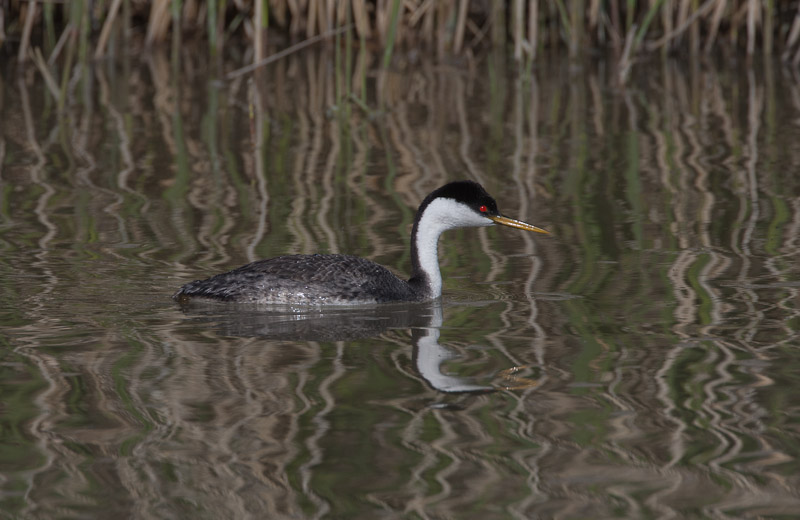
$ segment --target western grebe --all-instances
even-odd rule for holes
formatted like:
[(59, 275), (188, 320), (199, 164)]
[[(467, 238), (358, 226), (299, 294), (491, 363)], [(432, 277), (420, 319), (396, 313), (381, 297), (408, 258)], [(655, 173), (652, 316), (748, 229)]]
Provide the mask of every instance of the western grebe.
[(253, 262), (228, 272), (192, 282), (181, 287), (172, 298), (183, 304), (193, 299), (262, 304), (317, 305), (344, 305), (424, 301), (440, 298), (442, 290), (442, 281), (438, 261), (438, 239), (445, 230), (466, 227), (481, 227), (496, 224), (542, 233), (549, 233), (538, 227), (500, 215), (495, 201), (480, 184), (470, 181), (455, 181), (447, 184), (429, 194), (420, 205), (415, 217), (411, 238), (412, 275), (408, 281), (400, 279), (383, 266), (359, 257), (336, 254), (290, 255)]

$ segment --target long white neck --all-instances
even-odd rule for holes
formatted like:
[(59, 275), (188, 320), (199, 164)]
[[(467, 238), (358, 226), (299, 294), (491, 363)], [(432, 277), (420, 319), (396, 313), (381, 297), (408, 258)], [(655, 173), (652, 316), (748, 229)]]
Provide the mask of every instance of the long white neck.
[(448, 198), (436, 198), (427, 205), (417, 217), (412, 234), (412, 281), (420, 284), (426, 298), (434, 299), (440, 297), (442, 293), (442, 279), (438, 259), (438, 239), (445, 230), (463, 227), (478, 227), (494, 225), (492, 221), (480, 215), (465, 205)]

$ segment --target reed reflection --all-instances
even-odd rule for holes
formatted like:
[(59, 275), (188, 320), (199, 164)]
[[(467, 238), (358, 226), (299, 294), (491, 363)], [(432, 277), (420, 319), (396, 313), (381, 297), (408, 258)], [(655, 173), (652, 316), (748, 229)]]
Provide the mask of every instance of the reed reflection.
[[(344, 106), (330, 54), (308, 52), (275, 64), (264, 77), (212, 82), (202, 64), (186, 53), (178, 67), (156, 50), (140, 63), (87, 69), (67, 83), (62, 112), (34, 73), (15, 78), (3, 92), (0, 187), (0, 343), (3, 347), (2, 509), (20, 517), (102, 513), (135, 516), (187, 516), (201, 510), (215, 517), (276, 517), (408, 515), (485, 517), (484, 504), (497, 504), (497, 516), (775, 516), (798, 509), (797, 377), (800, 208), (797, 77), (778, 67), (748, 73), (706, 66), (692, 70), (670, 61), (632, 74), (626, 90), (615, 89), (601, 67), (575, 71), (544, 55), (531, 77), (509, 77), (496, 56), (476, 63), (476, 68), (405, 64), (392, 71), (367, 71), (356, 94), (372, 111)], [(408, 273), (408, 234), (414, 208), (428, 191), (457, 176), (477, 179), (519, 218), (543, 224), (557, 239), (542, 241), (475, 230), (442, 243), (441, 258), (447, 286), (442, 327), (412, 320), (348, 342), (275, 340), (236, 332), (252, 322), (178, 314), (168, 296), (183, 281), (256, 259), (291, 252), (351, 252)], [(433, 390), (472, 385), (505, 388), (520, 374), (540, 385), (511, 391), (450, 393)], [(268, 323), (296, 334), (303, 320)], [(379, 329), (396, 318), (376, 315)], [(350, 326), (372, 327), (370, 317)], [(488, 306), (472, 312), (466, 301)], [(492, 66), (492, 84), (481, 77)]]

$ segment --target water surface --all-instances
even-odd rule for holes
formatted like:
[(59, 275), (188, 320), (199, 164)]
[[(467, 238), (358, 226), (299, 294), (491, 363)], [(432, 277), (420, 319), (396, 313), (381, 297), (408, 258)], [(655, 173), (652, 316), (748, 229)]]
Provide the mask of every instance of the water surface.
[[(186, 53), (177, 67), (157, 53), (129, 62), (76, 70), (62, 112), (35, 70), (3, 75), (0, 146), (0, 508), (7, 517), (258, 518), (560, 518), (790, 517), (800, 509), (800, 376), (800, 243), (800, 82), (778, 66), (740, 70), (641, 64), (628, 88), (618, 88), (603, 64), (578, 68), (544, 60), (531, 77), (513, 75), (498, 55), (447, 65), (410, 61), (391, 70), (347, 77), (328, 52), (309, 52), (279, 62), (259, 76), (224, 82)], [(365, 309), (318, 310), (209, 307), (182, 309), (169, 298), (181, 284), (263, 257), (286, 253), (336, 252), (361, 255), (408, 273), (408, 237), (415, 208), (427, 193), (449, 180), (477, 179), (496, 197), (503, 213), (547, 228), (551, 237), (501, 228), (450, 231), (439, 247), (446, 291), (442, 303)], [(347, 89), (363, 103), (346, 103)]]

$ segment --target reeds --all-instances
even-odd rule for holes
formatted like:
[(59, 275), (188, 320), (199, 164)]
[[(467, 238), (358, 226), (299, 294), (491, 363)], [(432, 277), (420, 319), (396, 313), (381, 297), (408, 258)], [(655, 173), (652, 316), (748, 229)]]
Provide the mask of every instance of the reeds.
[[(217, 56), (224, 45), (233, 45), (250, 53), (251, 62), (263, 61), (274, 51), (269, 38), (280, 49), (298, 41), (330, 35), (348, 21), (358, 43), (376, 46), (382, 50), (384, 64), (388, 64), (395, 49), (432, 49), (438, 56), (470, 54), (493, 45), (509, 48), (518, 62), (533, 62), (541, 49), (565, 48), (574, 60), (591, 50), (611, 49), (618, 58), (622, 77), (638, 57), (654, 53), (710, 53), (718, 50), (753, 57), (760, 48), (765, 55), (775, 54), (795, 66), (800, 65), (800, 1), (764, 0), (508, 0), (504, 2), (470, 2), (466, 0), (158, 0), (70, 0), (7, 0), (0, 8), (0, 49), (15, 53), (20, 63), (33, 58), (33, 49), (39, 47), (50, 60), (68, 31), (80, 39), (73, 44), (96, 59), (112, 54), (112, 49), (133, 49), (165, 43), (171, 35), (173, 44), (193, 39), (206, 40), (209, 56)], [(111, 45), (112, 40), (123, 40), (125, 44)]]

